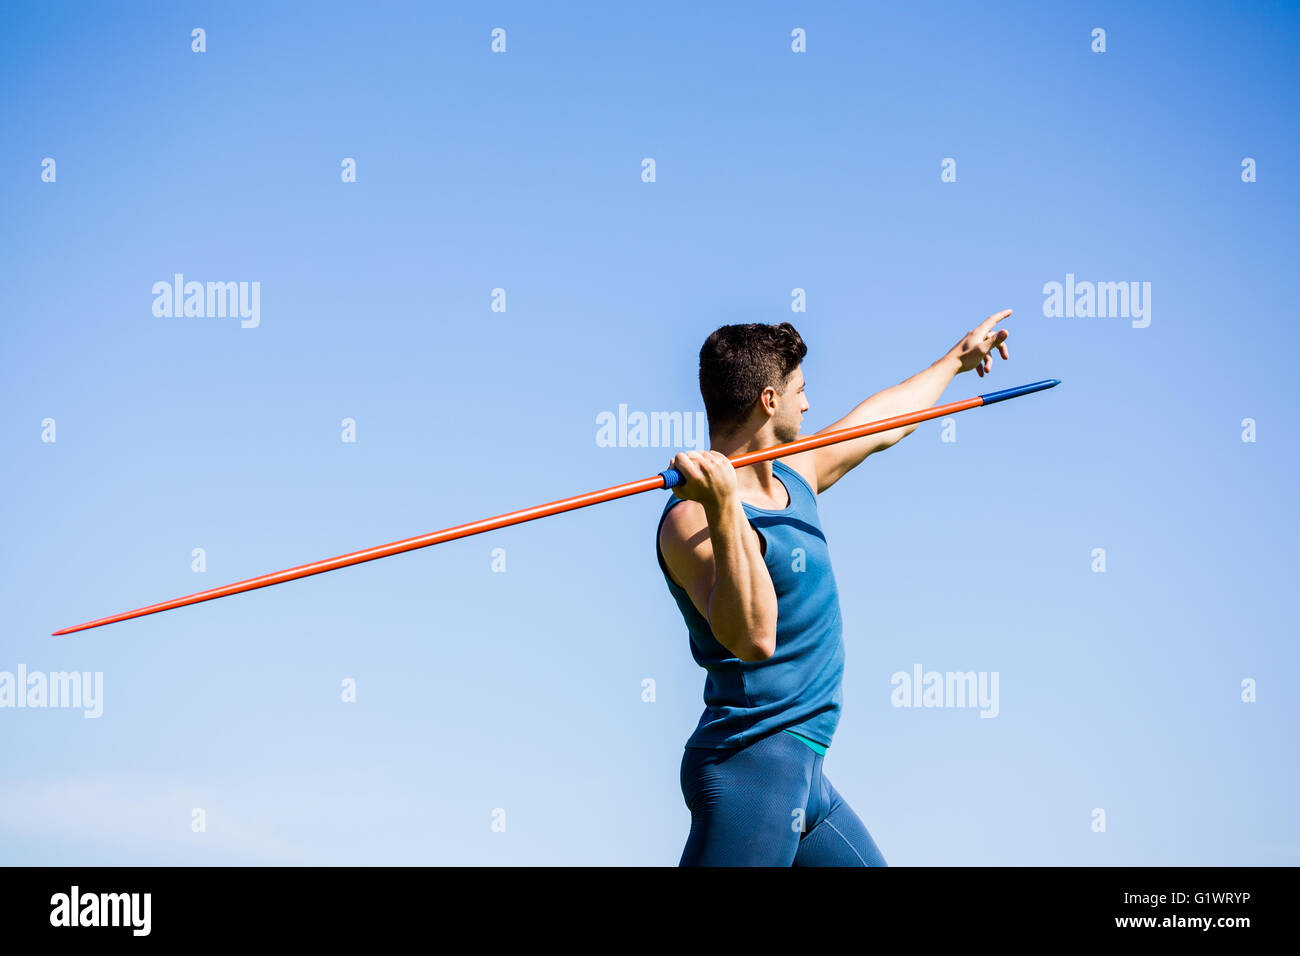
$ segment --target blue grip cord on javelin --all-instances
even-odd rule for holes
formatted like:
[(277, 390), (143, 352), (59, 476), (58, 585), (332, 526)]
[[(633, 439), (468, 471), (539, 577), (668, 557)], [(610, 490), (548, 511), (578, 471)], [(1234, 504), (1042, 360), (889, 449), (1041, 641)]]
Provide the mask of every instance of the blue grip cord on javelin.
[[(1060, 384), (1060, 380), (1050, 379), (982, 394), (978, 396), (981, 400), (981, 407), (1055, 386)], [(664, 479), (664, 488), (669, 489), (685, 483), (684, 477), (675, 469), (671, 467), (658, 474)]]

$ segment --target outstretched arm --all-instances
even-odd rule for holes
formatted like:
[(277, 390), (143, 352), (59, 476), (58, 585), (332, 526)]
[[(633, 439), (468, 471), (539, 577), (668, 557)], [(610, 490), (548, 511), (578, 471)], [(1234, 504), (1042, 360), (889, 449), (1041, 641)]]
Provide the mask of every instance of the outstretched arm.
[[(874, 394), (855, 407), (849, 414), (817, 433), (835, 430), (885, 419), (934, 405), (955, 375), (975, 368), (981, 378), (992, 370), (992, 351), (997, 350), (1004, 360), (1010, 358), (1005, 342), (1010, 334), (1004, 329), (993, 331), (994, 326), (1011, 314), (1013, 310), (1004, 310), (989, 317), (979, 326), (968, 333), (940, 359), (901, 383)], [(917, 423), (887, 431), (821, 447), (812, 451), (818, 479), (818, 493), (823, 492), (870, 455), (890, 447), (916, 429)]]

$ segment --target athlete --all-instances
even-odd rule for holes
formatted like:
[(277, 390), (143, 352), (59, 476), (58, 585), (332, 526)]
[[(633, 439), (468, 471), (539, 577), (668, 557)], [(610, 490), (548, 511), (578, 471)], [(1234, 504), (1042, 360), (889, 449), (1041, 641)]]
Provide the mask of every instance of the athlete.
[[(801, 364), (808, 349), (796, 329), (786, 323), (726, 325), (710, 334), (700, 352), (699, 380), (709, 426), (710, 450), (681, 452), (669, 463), (687, 479), (673, 490), (659, 521), (656, 553), (668, 587), (686, 622), (693, 659), (706, 670), (703, 714), (684, 747), (679, 783), (692, 821), (679, 866), (887, 866), (865, 825), (823, 774), (823, 761), (839, 720), (844, 655), (838, 594), (816, 498), (867, 457), (890, 447), (917, 428), (915, 424), (735, 469), (727, 458), (796, 440), (808, 404)], [(1012, 313), (1006, 309), (989, 317), (925, 370), (864, 400), (825, 431), (847, 428), (933, 406), (956, 374), (976, 369), (980, 377), (991, 372), (994, 352), (1008, 360), (1007, 331), (993, 327)]]

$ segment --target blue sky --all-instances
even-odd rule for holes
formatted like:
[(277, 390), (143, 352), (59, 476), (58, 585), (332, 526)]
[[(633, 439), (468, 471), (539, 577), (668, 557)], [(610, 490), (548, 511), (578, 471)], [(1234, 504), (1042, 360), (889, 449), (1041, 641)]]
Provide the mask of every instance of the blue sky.
[[(102, 710), (0, 707), (0, 862), (18, 864), (438, 864), (675, 865), (690, 825), (677, 780), (682, 745), (700, 716), (703, 675), (655, 561), (653, 532), (667, 492), (655, 492), (259, 591), (57, 639), (51, 630), (248, 577), (657, 473), (677, 449), (599, 445), (601, 412), (699, 411), (698, 347), (718, 324), (793, 321), (807, 342), (808, 432), (929, 365), (988, 314), (1009, 307), (1010, 361), (956, 378), (940, 402), (1052, 377), (1060, 388), (956, 417), (956, 442), (931, 421), (839, 482), (819, 502), (846, 622), (845, 708), (824, 771), (865, 822), (890, 865), (1275, 865), (1300, 863), (1293, 675), (1297, 448), (1293, 313), (1297, 247), (1297, 9), (1287, 4), (1048, 4), (421, 5), (47, 4), (6, 9), (0, 37), (0, 263), (0, 439), (7, 454), (0, 475), (0, 672), (102, 672)], [(891, 706), (891, 674), (923, 670), (998, 674), (999, 712)], [(259, 282), (260, 319), (155, 316), (152, 286), (179, 273), (196, 282)], [(1044, 285), (1074, 281), (1150, 283), (1150, 319), (1045, 316)]]

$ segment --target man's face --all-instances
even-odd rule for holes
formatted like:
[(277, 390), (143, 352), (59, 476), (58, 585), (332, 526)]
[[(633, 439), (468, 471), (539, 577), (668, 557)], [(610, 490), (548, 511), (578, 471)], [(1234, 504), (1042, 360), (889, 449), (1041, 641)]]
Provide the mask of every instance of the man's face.
[(793, 441), (798, 437), (803, 416), (810, 407), (805, 395), (805, 383), (800, 365), (795, 369), (788, 378), (778, 406), (778, 410), (774, 420), (774, 434), (780, 444)]

